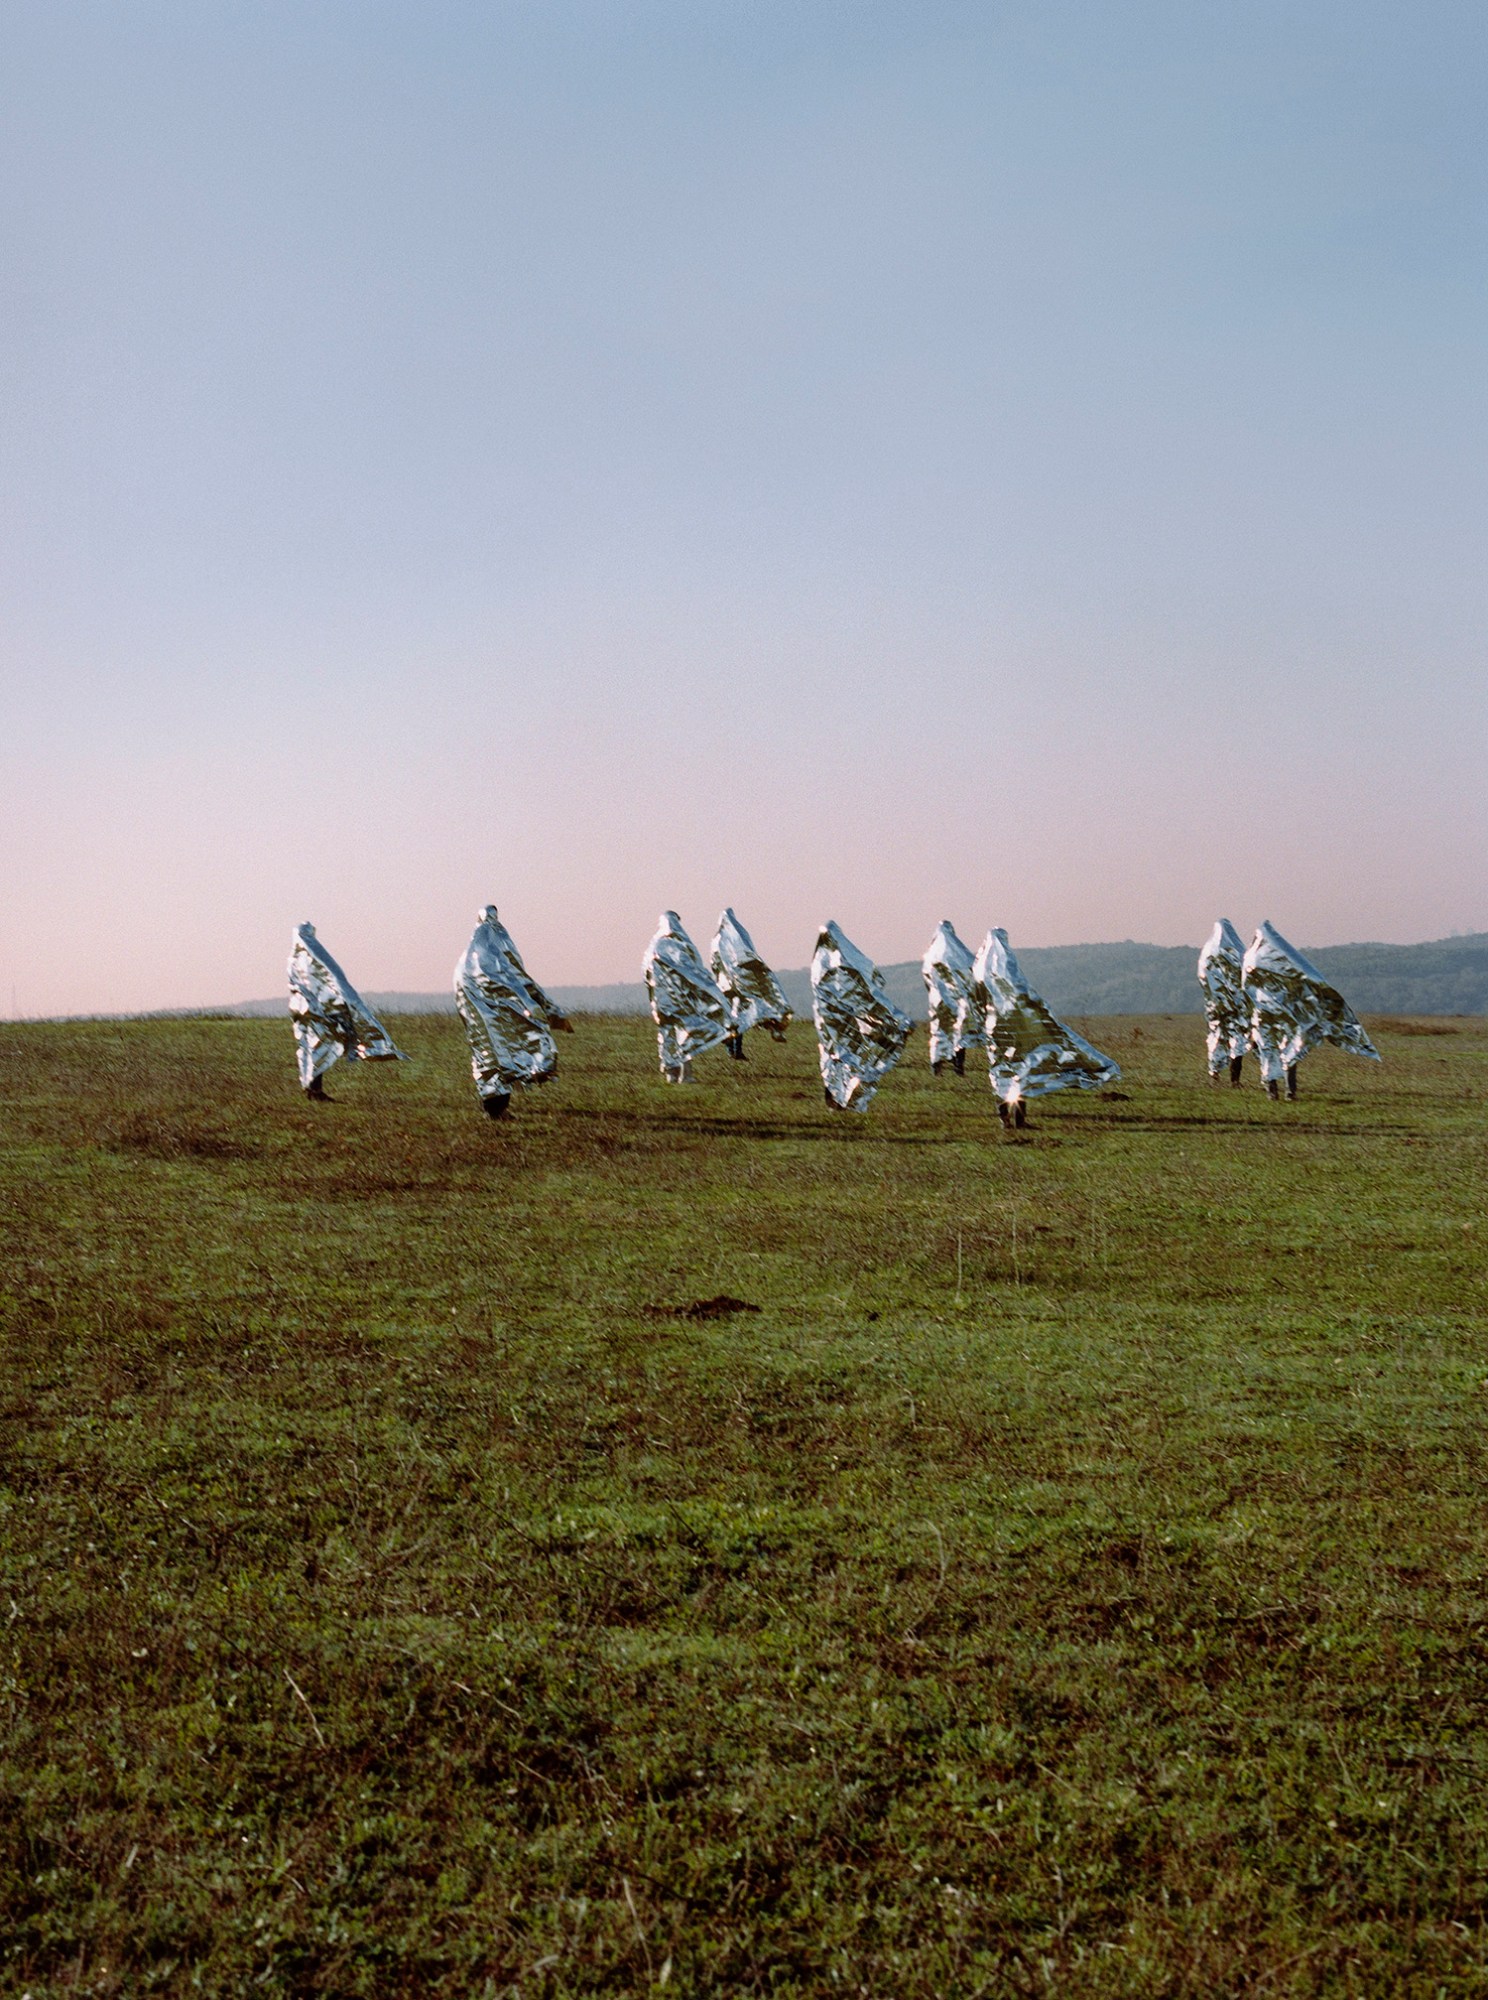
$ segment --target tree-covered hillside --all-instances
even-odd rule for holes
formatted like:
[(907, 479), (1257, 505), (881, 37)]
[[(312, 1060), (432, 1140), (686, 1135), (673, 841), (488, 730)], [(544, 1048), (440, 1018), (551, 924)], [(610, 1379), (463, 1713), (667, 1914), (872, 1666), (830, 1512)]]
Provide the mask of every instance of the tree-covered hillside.
[[(1073, 1015), (1198, 1013), (1202, 1008), (1196, 976), (1197, 946), (1161, 947), (1129, 941), (1022, 949), (1013, 941), (1026, 976), (1057, 1012)], [(1311, 949), (1308, 955), (1360, 1013), (1412, 1015), (1488, 1013), (1488, 933), (1408, 945), (1365, 943)], [(556, 1000), (574, 1012), (625, 1013), (646, 1011), (645, 986), (636, 982), (604, 986), (553, 988)], [(918, 961), (885, 966), (886, 985), (894, 1002), (917, 1019), (925, 1016), (925, 997)], [(383, 1013), (453, 1011), (450, 993), (366, 993), (369, 1003)], [(778, 975), (793, 1005), (803, 1017), (810, 1009), (809, 974), (801, 967)], [(236, 1011), (253, 1014), (282, 1012), (284, 1002), (278, 998), (247, 1003)]]

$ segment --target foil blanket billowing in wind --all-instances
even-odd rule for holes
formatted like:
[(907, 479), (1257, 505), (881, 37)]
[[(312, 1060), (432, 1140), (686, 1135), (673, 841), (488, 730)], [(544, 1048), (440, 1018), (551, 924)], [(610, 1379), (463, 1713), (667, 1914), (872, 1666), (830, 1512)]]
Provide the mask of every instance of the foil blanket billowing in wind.
[(479, 1098), (495, 1102), (509, 1097), (514, 1090), (547, 1081), (556, 1073), (557, 1058), (549, 1018), (563, 1018), (529, 976), (515, 947), (499, 920), (495, 905), (483, 908), (469, 943), (454, 971), (454, 994), (470, 1047), (472, 1073)]
[(1250, 1032), (1265, 1084), (1278, 1083), (1311, 1048), (1328, 1043), (1377, 1061), (1382, 1059), (1350, 1006), (1298, 950), (1291, 946), (1268, 922), (1262, 922), (1245, 954), (1242, 967), (1243, 989), (1250, 1008)]
[(884, 1075), (899, 1061), (913, 1024), (887, 997), (881, 974), (833, 922), (828, 922), (819, 934), (811, 966), (813, 1014), (819, 1045), (821, 1075), (828, 1100), (839, 1109), (865, 1111)]
[(949, 920), (942, 920), (921, 962), (928, 999), (929, 1015), (929, 1057), (934, 1070), (947, 1063), (957, 1063), (968, 1048), (985, 1046), (984, 1010), (976, 1004), (974, 955), (957, 934)]
[(565, 1013), (528, 972), (520, 952), (509, 932), (499, 920), (495, 906), (487, 906), (482, 915), (482, 922), (489, 925), (496, 942), (512, 967), (526, 996), (529, 1011), (552, 1031), (573, 1033), (572, 1025)]
[(763, 960), (749, 935), (730, 906), (722, 912), (710, 951), (712, 976), (728, 1005), (736, 1037), (759, 1025), (767, 1028), (775, 1040), (783, 1041), (793, 1013), (770, 967)]
[(318, 941), (313, 924), (305, 922), (294, 930), (288, 967), (289, 1007), (295, 1034), (298, 1075), (302, 1088), (309, 1089), (343, 1056), (350, 1060), (381, 1061), (406, 1059), (333, 958)]
[(666, 911), (644, 957), (643, 971), (658, 1036), (658, 1055), (664, 1079), (677, 1084), (689, 1078), (691, 1058), (722, 1044), (732, 1034), (732, 1019), (728, 1000), (710, 974), (676, 912)]
[(1207, 1030), (1208, 1071), (1211, 1077), (1220, 1077), (1232, 1062), (1242, 1059), (1249, 1043), (1251, 1006), (1242, 988), (1243, 943), (1228, 919), (1220, 918), (1201, 952), (1198, 961), (1198, 978), (1203, 990)]
[(975, 959), (975, 979), (984, 1004), (991, 1085), (1000, 1103), (1015, 1106), (1025, 1099), (1068, 1088), (1098, 1089), (1119, 1079), (1119, 1067), (1057, 1018), (1023, 977), (1004, 930), (995, 928), (988, 933)]

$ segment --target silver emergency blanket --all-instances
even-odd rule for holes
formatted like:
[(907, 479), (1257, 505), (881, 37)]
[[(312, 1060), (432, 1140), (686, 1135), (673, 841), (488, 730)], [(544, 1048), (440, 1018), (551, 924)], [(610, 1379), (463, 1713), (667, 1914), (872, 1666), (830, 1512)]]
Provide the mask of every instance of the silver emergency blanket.
[(487, 906), (482, 913), (481, 922), (487, 926), (517, 976), (527, 999), (529, 1011), (552, 1031), (573, 1033), (571, 1023), (560, 1007), (531, 976), (510, 933), (500, 921), (495, 906)]
[(307, 1089), (343, 1056), (350, 1060), (381, 1061), (406, 1059), (333, 958), (318, 941), (313, 924), (306, 922), (295, 928), (288, 965), (289, 1003), (296, 1043), (297, 1067), (301, 1086)]
[(812, 999), (822, 1079), (827, 1097), (838, 1109), (865, 1111), (883, 1077), (899, 1060), (913, 1024), (886, 996), (882, 974), (847, 938), (834, 921), (826, 923), (819, 935), (811, 964)]
[(976, 957), (974, 971), (979, 998), (983, 999), (991, 1084), (1000, 1103), (1015, 1106), (1026, 1099), (1069, 1088), (1098, 1089), (1119, 1079), (1119, 1067), (1057, 1018), (1023, 976), (1002, 928), (988, 933)]
[(728, 1003), (734, 1033), (738, 1036), (759, 1025), (767, 1028), (775, 1040), (783, 1040), (793, 1013), (771, 969), (761, 957), (750, 936), (731, 907), (723, 910), (710, 948), (712, 977)]
[(689, 1080), (691, 1059), (723, 1043), (733, 1031), (729, 1003), (708, 971), (676, 912), (665, 910), (642, 963), (652, 1014), (657, 1026), (659, 1059), (664, 1079), (674, 1084)]
[(533, 999), (533, 986), (498, 917), (495, 905), (483, 908), (467, 948), (454, 969), (454, 994), (471, 1049), (471, 1069), (478, 1094), (483, 1100), (508, 1097), (515, 1089), (547, 1081), (556, 1072), (556, 1051), (545, 1010)]
[(1249, 1044), (1251, 1007), (1242, 987), (1242, 964), (1245, 946), (1228, 919), (1220, 918), (1198, 958), (1198, 978), (1203, 990), (1207, 1032), (1208, 1071), (1211, 1077), (1224, 1076), (1231, 1062), (1243, 1057)]
[(1250, 1033), (1265, 1084), (1280, 1083), (1290, 1068), (1312, 1048), (1328, 1043), (1376, 1061), (1382, 1060), (1350, 1006), (1298, 950), (1289, 944), (1268, 922), (1262, 922), (1245, 954), (1242, 969), (1243, 989), (1250, 1008)]
[(957, 934), (949, 920), (942, 920), (922, 960), (922, 972), (927, 991), (929, 1014), (929, 1057), (934, 1070), (953, 1061), (968, 1048), (985, 1046), (984, 1010), (976, 1004), (973, 954)]

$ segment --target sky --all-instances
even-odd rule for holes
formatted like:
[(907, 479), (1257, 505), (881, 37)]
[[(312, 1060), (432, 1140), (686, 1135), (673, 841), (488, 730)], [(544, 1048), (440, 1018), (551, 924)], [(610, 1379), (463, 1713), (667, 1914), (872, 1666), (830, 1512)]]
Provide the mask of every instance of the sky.
[(711, 0), (0, 1), (0, 1011), (30, 1015), (212, 1005), (274, 993), (302, 918), (368, 990), (443, 988), (482, 904), (494, 900), (544, 984), (632, 980), (660, 909), (676, 908), (702, 943), (731, 903), (775, 964), (801, 966), (829, 916), (881, 962), (917, 957), (944, 916), (972, 943), (1000, 923), (1018, 947), (1124, 938), (1199, 945), (1219, 913), (1311, 945), (1488, 930), (1485, 634), (1488, 630), (1488, 10), (1477, 0)]

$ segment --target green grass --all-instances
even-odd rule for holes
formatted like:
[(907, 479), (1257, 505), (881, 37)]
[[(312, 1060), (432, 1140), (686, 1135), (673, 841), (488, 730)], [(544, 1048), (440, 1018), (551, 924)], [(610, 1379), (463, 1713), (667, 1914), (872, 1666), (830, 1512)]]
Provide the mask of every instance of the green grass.
[[(1115, 1020), (1091, 1031), (1124, 1065), (1123, 1098), (1041, 1101), (1026, 1140), (999, 1134), (984, 1080), (931, 1082), (921, 1039), (863, 1120), (822, 1107), (809, 1031), (666, 1091), (645, 1022), (583, 1023), (559, 1079), (495, 1126), (479, 1116), (454, 1020), (399, 1022), (416, 1065), (332, 1075), (333, 1106), (308, 1107), (294, 1089), (288, 1026), (222, 1019), (0, 1028), (5, 1250), (0, 1353), (0, 1990), (33, 1994), (1456, 1994), (1488, 1991), (1488, 1348), (1484, 1272), (1488, 1022), (1380, 1025), (1384, 1069), (1325, 1054), (1305, 1063), (1298, 1106), (1204, 1087), (1199, 1022)], [(684, 1309), (723, 1293), (760, 1308), (710, 1319)]]

